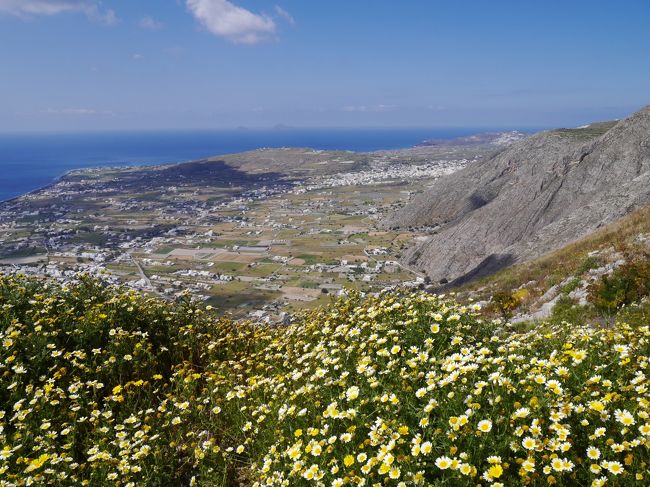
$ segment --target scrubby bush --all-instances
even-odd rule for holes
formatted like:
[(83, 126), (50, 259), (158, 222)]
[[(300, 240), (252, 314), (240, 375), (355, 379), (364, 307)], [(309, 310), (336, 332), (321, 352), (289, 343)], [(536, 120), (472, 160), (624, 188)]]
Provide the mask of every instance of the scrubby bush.
[(581, 275), (593, 269), (595, 269), (603, 265), (603, 259), (595, 254), (591, 256), (587, 256), (580, 265), (577, 271), (577, 275)]
[(650, 294), (650, 259), (632, 260), (615, 269), (611, 275), (606, 275), (588, 288), (588, 300), (601, 312), (610, 316), (622, 307), (639, 301), (644, 297)]
[(548, 321), (554, 324), (559, 324), (563, 322), (584, 324), (587, 323), (594, 323), (599, 321), (600, 317), (599, 313), (596, 312), (592, 306), (582, 306), (577, 304), (576, 300), (571, 298), (567, 295), (561, 295), (556, 302), (548, 319)]
[(568, 294), (577, 289), (581, 282), (580, 278), (576, 277), (575, 277), (571, 279), (560, 289), (560, 293), (564, 294)]
[(491, 308), (498, 313), (499, 313), (502, 318), (506, 320), (510, 319), (514, 311), (521, 303), (521, 298), (511, 292), (505, 291), (500, 291), (493, 294), (491, 301)]

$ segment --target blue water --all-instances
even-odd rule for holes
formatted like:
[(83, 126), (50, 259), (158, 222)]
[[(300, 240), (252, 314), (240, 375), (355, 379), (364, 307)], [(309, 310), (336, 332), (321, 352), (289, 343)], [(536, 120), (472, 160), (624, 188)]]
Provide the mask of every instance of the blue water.
[(410, 147), (426, 139), (434, 138), (447, 139), (471, 134), (482, 130), (474, 129), (294, 129), (255, 130), (243, 129), (224, 131), (99, 133), (67, 134), (42, 134), (0, 135), (0, 201), (20, 195), (48, 184), (69, 170), (80, 168), (122, 165), (146, 165), (191, 160), (210, 156), (256, 149), (262, 147), (308, 147), (318, 149), (335, 149), (359, 151), (369, 151)]

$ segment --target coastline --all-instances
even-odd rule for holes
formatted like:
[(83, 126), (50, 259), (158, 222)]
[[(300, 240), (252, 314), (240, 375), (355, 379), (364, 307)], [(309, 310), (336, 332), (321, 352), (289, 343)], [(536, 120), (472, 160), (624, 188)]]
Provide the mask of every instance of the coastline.
[[(130, 164), (115, 166), (93, 166), (81, 167), (68, 170), (53, 179), (53, 180), (46, 184), (38, 187), (16, 196), (2, 200), (0, 200), (0, 205), (11, 202), (24, 197), (34, 194), (52, 187), (60, 182), (69, 175), (76, 172), (94, 170), (125, 169), (139, 167), (154, 167), (162, 164), (141, 165), (133, 163), (135, 164)], [(181, 164), (185, 162), (190, 162), (189, 160), (177, 163), (169, 163), (172, 164)]]
[[(171, 162), (159, 162), (142, 164), (134, 163), (119, 165), (95, 166), (90, 166), (80, 167), (68, 170), (56, 177), (48, 183), (18, 195), (0, 201), (0, 206), (47, 189), (57, 184), (67, 176), (78, 171), (124, 169), (140, 167), (172, 166), (217, 158), (226, 156), (243, 154), (247, 152), (251, 152), (269, 149), (275, 149), (270, 147), (260, 147), (248, 151), (236, 152), (212, 155), (197, 159), (190, 159)], [(281, 149), (292, 149), (321, 150), (307, 147), (281, 147)], [(357, 153), (375, 153), (383, 151), (381, 150), (364, 152), (362, 151), (347, 151)], [(391, 151), (406, 150), (414, 147), (402, 147), (404, 148), (387, 149)], [(346, 150), (344, 149), (324, 149), (327, 150)]]
[[(0, 199), (0, 204), (10, 203), (18, 198), (37, 192), (57, 183), (71, 171), (79, 169), (101, 168), (111, 166), (149, 166), (179, 163), (204, 159), (220, 155), (244, 153), (264, 148), (297, 147), (310, 147), (322, 150), (346, 150), (365, 153), (411, 148), (430, 137), (450, 139), (488, 130), (482, 127), (472, 127), (456, 129), (412, 127), (414, 128), (380, 129), (366, 128), (354, 129), (248, 130), (244, 131), (224, 130), (199, 131), (190, 133), (181, 131), (90, 134), (48, 134), (37, 137), (28, 134), (7, 136), (0, 133), (0, 144), (4, 151), (0, 163), (0, 169), (7, 172), (7, 176), (3, 181), (5, 194)], [(35, 187), (30, 187), (29, 181), (36, 181)]]
[[(172, 160), (159, 160), (167, 158), (161, 154), (147, 156), (145, 160), (138, 161), (139, 155), (133, 155), (134, 161), (121, 164), (109, 163), (111, 165), (97, 165), (96, 161), (89, 161), (89, 165), (69, 169), (46, 183), (17, 195), (0, 200), (0, 205), (9, 204), (19, 199), (39, 192), (49, 188), (56, 184), (73, 172), (98, 169), (142, 167), (149, 167), (165, 165), (175, 165), (228, 155), (234, 155), (266, 149), (293, 148), (301, 148), (313, 150), (334, 151), (345, 151), (359, 153), (375, 154), (385, 152), (393, 152), (405, 150), (422, 150), (421, 144), (426, 140), (425, 133), (429, 135), (438, 135), (439, 140), (451, 141), (465, 137), (469, 134), (480, 134), (486, 132), (481, 129), (464, 128), (456, 130), (438, 129), (429, 129), (415, 130), (409, 133), (408, 137), (393, 139), (391, 148), (383, 147), (383, 139), (376, 137), (385, 134), (386, 130), (377, 130), (369, 140), (367, 134), (362, 144), (363, 150), (358, 146), (354, 149), (350, 148), (350, 141), (345, 139), (358, 132), (353, 130), (343, 135), (347, 136), (337, 142), (344, 148), (334, 146), (333, 141), (342, 134), (335, 131), (321, 144), (312, 140), (313, 145), (309, 144), (303, 144), (293, 139), (297, 144), (284, 144), (280, 141), (271, 141), (271, 145), (260, 140), (260, 145), (254, 148), (248, 148), (241, 144), (228, 147), (221, 147), (225, 150), (216, 150), (205, 156), (193, 155), (189, 157), (181, 157), (176, 158), (171, 154), (167, 154)], [(403, 135), (404, 131), (398, 130), (397, 133)], [(359, 132), (363, 138), (364, 130)], [(375, 148), (367, 147), (374, 144)], [(279, 142), (276, 146), (273, 142)], [(155, 162), (152, 158), (158, 158)], [(313, 147), (322, 147), (317, 149)]]
[[(7, 199), (0, 200), (0, 205), (12, 202), (19, 199), (44, 190), (49, 188), (57, 184), (65, 177), (69, 174), (80, 169), (71, 169), (56, 177), (50, 182), (27, 192)], [(91, 169), (90, 167), (86, 169)]]

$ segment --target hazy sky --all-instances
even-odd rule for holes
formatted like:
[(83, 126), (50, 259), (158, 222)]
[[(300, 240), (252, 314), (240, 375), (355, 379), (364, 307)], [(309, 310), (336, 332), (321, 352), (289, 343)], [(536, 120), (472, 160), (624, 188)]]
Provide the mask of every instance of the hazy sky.
[(431, 0), (0, 0), (0, 131), (260, 127), (281, 124), (304, 127), (340, 126), (513, 127), (572, 126), (595, 120), (621, 117), (650, 102), (650, 0), (445, 1)]

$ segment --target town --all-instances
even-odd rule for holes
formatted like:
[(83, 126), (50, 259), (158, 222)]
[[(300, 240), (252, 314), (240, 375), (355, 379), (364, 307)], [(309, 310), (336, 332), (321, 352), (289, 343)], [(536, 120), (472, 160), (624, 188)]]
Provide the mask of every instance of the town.
[(423, 229), (397, 233), (376, 228), (377, 221), (440, 177), (460, 169), (495, 146), (488, 143), (474, 147), (460, 146), (429, 147), (365, 154), (288, 149), (265, 149), (254, 153), (178, 165), (147, 168), (119, 168), (89, 169), (72, 172), (48, 187), (0, 205), (0, 271), (73, 280), (81, 273), (171, 299), (188, 294), (237, 319), (253, 318), (270, 322), (284, 322), (295, 311), (316, 307), (352, 290), (367, 292), (393, 286), (422, 286), (427, 276), (398, 262), (403, 248), (427, 236)]

